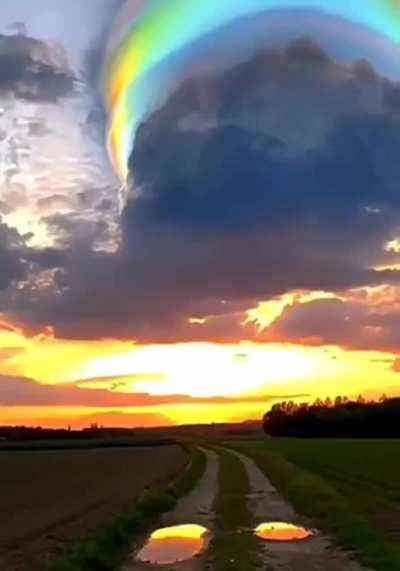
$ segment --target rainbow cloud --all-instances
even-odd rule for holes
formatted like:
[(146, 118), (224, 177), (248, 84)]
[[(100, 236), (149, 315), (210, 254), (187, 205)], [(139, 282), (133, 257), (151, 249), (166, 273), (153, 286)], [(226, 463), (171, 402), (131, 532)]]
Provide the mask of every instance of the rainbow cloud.
[[(127, 0), (116, 20), (113, 33), (108, 46), (104, 69), (104, 93), (109, 116), (109, 150), (111, 159), (122, 181), (126, 181), (128, 174), (128, 162), (137, 128), (143, 119), (163, 102), (184, 78), (195, 61), (200, 61), (200, 69), (210, 65), (206, 47), (218, 43), (218, 38), (225, 37), (225, 45), (220, 50), (220, 58), (229, 61), (248, 55), (257, 47), (256, 42), (266, 39), (265, 31), (252, 39), (252, 34), (240, 34), (224, 35), (229, 27), (240, 25), (250, 18), (262, 18), (265, 22), (282, 10), (301, 13), (307, 11), (315, 16), (329, 18), (364, 29), (364, 33), (400, 45), (400, 0), (139, 0)], [(193, 58), (195, 52), (198, 58)]]

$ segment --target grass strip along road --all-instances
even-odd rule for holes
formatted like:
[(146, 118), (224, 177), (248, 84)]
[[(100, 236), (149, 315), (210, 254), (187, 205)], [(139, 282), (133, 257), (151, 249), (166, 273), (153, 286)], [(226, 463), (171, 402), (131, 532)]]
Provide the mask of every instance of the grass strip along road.
[(197, 484), (205, 470), (206, 460), (204, 453), (197, 448), (188, 448), (191, 460), (186, 471), (179, 477), (165, 490), (161, 490), (146, 494), (133, 508), (131, 512), (126, 513), (117, 518), (113, 524), (99, 531), (91, 537), (78, 543), (64, 559), (44, 569), (46, 571), (115, 571), (127, 556), (136, 540), (145, 533), (163, 513), (171, 510), (175, 507), (178, 497), (185, 495), (191, 491)]
[[(232, 571), (232, 569), (243, 571), (251, 571), (257, 567), (257, 542), (253, 534), (248, 531), (252, 526), (252, 516), (247, 504), (247, 495), (250, 491), (248, 476), (244, 465), (237, 457), (225, 450), (217, 448), (220, 463), (219, 470), (219, 489), (214, 508), (216, 516), (216, 532), (211, 548), (211, 557), (213, 561), (215, 571)], [(248, 532), (241, 532), (242, 528)]]
[[(360, 560), (372, 569), (379, 571), (400, 571), (400, 545), (391, 534), (375, 523), (380, 513), (391, 506), (392, 515), (397, 514), (397, 522), (400, 523), (399, 508), (394, 499), (398, 500), (398, 481), (393, 478), (399, 463), (399, 441), (389, 443), (373, 441), (332, 441), (324, 440), (314, 441), (290, 439), (270, 439), (272, 440), (231, 442), (229, 446), (249, 455), (272, 482), (281, 494), (291, 502), (298, 512), (313, 518), (321, 529), (330, 531), (344, 547), (356, 551)], [(362, 465), (362, 472), (359, 476), (355, 473)], [(387, 455), (382, 456), (382, 446)], [(387, 446), (392, 450), (388, 455)]]

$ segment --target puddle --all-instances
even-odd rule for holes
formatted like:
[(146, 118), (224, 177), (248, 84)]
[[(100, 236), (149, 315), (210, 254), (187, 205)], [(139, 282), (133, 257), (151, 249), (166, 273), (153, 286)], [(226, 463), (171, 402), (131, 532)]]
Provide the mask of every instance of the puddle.
[(188, 524), (158, 529), (152, 533), (149, 539), (142, 549), (138, 552), (136, 559), (141, 562), (156, 565), (164, 565), (186, 561), (201, 553), (207, 547), (209, 538), (209, 531), (204, 527), (192, 524)]
[(255, 535), (261, 539), (268, 541), (297, 541), (309, 538), (315, 535), (315, 531), (303, 527), (288, 523), (282, 522), (269, 522), (260, 524), (254, 531)]

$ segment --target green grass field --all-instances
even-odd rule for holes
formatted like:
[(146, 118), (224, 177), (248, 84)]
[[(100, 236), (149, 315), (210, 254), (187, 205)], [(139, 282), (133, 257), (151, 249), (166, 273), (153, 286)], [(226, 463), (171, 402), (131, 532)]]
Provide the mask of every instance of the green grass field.
[(374, 569), (385, 571), (400, 570), (400, 440), (334, 440), (264, 439), (259, 441), (235, 443), (235, 447), (251, 455), (283, 495), (287, 497), (301, 513), (314, 517), (322, 527), (331, 531), (344, 546), (359, 551), (360, 558)]
[[(299, 466), (322, 476), (347, 497), (352, 506), (360, 512), (374, 517), (378, 511), (400, 508), (400, 441), (358, 440), (317, 440), (303, 441), (286, 439), (269, 442), (268, 447), (277, 451), (282, 452), (287, 459)], [(400, 540), (400, 517), (398, 531)]]

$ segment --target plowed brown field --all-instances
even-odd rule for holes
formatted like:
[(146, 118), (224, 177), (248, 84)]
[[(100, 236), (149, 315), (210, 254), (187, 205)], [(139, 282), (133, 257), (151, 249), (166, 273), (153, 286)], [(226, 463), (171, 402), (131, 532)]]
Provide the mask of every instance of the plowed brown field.
[(181, 447), (173, 445), (160, 446), (100, 449), (21, 452), (0, 452), (0, 569), (6, 571), (34, 571), (63, 553), (74, 540), (86, 535), (98, 527), (111, 521), (117, 515), (128, 509), (147, 487), (166, 482), (182, 470), (186, 462), (186, 456)]

